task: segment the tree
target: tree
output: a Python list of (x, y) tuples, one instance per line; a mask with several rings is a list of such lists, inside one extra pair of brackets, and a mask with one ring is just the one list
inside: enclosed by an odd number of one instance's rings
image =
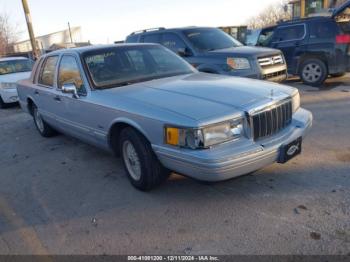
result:
[(1, 15), (0, 13), (0, 56), (5, 55), (10, 52), (11, 52), (10, 48), (12, 43), (14, 43), (18, 38), (18, 33), (15, 28), (15, 26), (11, 24), (9, 17), (6, 13), (2, 13)]
[(279, 21), (284, 20), (288, 20), (292, 17), (290, 8), (288, 8), (288, 1), (284, 0), (283, 0), (276, 4), (272, 4), (269, 6), (262, 12), (257, 16), (252, 18), (248, 21), (248, 27), (254, 29), (266, 27), (274, 25)]
[(330, 8), (334, 8), (339, 6), (346, 2), (348, 0), (331, 0), (329, 6)]

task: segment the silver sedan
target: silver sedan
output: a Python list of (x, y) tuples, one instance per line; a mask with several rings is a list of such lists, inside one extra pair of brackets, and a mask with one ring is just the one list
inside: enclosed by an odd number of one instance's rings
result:
[(21, 107), (33, 116), (35, 125), (42, 136), (49, 137), (58, 132), (73, 136), (86, 142), (110, 151), (122, 157), (126, 172), (132, 184), (137, 188), (143, 190), (150, 190), (165, 180), (172, 171), (200, 180), (215, 181), (225, 180), (252, 172), (275, 162), (284, 163), (301, 153), (303, 138), (312, 125), (312, 113), (300, 107), (300, 98), (298, 90), (290, 87), (263, 81), (219, 75), (200, 73), (181, 58), (165, 48), (155, 44), (133, 44), (91, 47), (59, 51), (45, 55), (36, 63), (31, 78), (20, 82), (18, 88)]

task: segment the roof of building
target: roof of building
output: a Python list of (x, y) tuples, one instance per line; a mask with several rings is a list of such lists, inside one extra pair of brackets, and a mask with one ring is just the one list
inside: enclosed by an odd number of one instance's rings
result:
[[(54, 35), (60, 33), (68, 32), (69, 30), (70, 29), (66, 29), (58, 31), (43, 35), (39, 36), (36, 36), (35, 39), (37, 40), (43, 38), (50, 37), (48, 36)], [(26, 40), (19, 41), (14, 43), (15, 44), (19, 44), (23, 43), (30, 42), (30, 39), (26, 39)], [(75, 26), (77, 27), (71, 27), (71, 31), (78, 30), (80, 29), (81, 31), (81, 27), (79, 26)]]

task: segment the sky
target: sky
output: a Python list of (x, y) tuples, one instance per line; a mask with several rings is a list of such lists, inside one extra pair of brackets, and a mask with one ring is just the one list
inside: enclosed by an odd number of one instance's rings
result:
[[(99, 44), (112, 43), (119, 40), (124, 40), (127, 35), (134, 31), (148, 28), (161, 27), (171, 28), (171, 27), (194, 26), (218, 26), (241, 25), (245, 24), (250, 17), (256, 15), (269, 5), (280, 0), (245, 0), (241, 1), (237, 0), (161, 0), (27, 0), (30, 8), (35, 35), (39, 36), (66, 29), (69, 21), (71, 26), (81, 26), (82, 30), (83, 41), (90, 41), (95, 44)], [(0, 13), (5, 13), (9, 15), (11, 23), (14, 24), (21, 33), (20, 40), (24, 40), (29, 38), (27, 33), (24, 15), (21, 0), (0, 0)]]

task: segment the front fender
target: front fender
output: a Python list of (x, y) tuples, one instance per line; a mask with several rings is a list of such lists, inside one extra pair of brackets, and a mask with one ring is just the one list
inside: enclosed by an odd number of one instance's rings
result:
[(143, 128), (137, 123), (133, 120), (129, 118), (124, 117), (120, 117), (115, 119), (111, 122), (111, 123), (108, 128), (108, 143), (111, 147), (112, 144), (111, 143), (112, 130), (115, 125), (122, 124), (130, 126), (134, 128), (138, 131), (149, 141), (150, 141), (150, 138), (145, 129)]

